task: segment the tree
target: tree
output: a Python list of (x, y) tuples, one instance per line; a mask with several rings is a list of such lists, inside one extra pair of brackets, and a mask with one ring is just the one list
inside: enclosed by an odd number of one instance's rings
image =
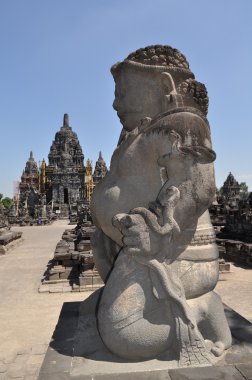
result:
[(248, 198), (249, 193), (248, 191), (248, 187), (246, 183), (247, 182), (241, 182), (240, 185), (241, 189), (240, 193), (241, 197), (241, 199), (245, 199), (244, 200)]
[(3, 194), (1, 192), (0, 195), (0, 204), (1, 202), (2, 197), (3, 199)]
[(12, 206), (13, 202), (13, 200), (11, 198), (7, 197), (4, 198), (3, 199), (2, 197), (1, 202), (5, 208), (10, 208)]

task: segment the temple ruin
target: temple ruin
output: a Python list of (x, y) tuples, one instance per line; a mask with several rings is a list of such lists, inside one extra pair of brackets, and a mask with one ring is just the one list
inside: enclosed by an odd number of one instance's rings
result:
[(69, 118), (68, 114), (64, 114), (63, 121), (63, 125), (56, 134), (49, 151), (48, 158), (48, 166), (44, 158), (38, 166), (31, 152), (21, 176), (21, 180), (19, 184), (19, 194), (17, 194), (16, 199), (10, 214), (11, 223), (25, 224), (32, 223), (34, 219), (40, 219), (43, 223), (48, 221), (55, 215), (59, 218), (70, 218), (72, 222), (77, 222), (77, 211), (86, 210), (86, 220), (88, 220), (89, 208), (90, 201), (94, 188), (107, 172), (107, 167), (100, 151), (93, 173), (92, 161), (88, 159), (84, 166), (84, 156), (83, 151), (76, 133), (74, 132), (69, 124)]

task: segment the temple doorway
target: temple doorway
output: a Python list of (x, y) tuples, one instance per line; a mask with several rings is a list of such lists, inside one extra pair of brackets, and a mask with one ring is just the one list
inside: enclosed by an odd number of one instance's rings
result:
[(68, 204), (69, 203), (68, 190), (67, 188), (64, 188), (64, 204)]

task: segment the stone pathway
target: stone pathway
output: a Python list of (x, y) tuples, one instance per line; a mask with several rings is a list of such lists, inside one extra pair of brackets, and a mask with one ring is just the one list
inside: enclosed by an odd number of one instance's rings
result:
[(38, 378), (39, 371), (43, 361), (48, 345), (46, 344), (39, 344), (29, 349), (19, 350), (15, 355), (0, 359), (0, 380), (16, 379), (35, 380)]
[(245, 318), (251, 322), (252, 322), (252, 268), (243, 268), (233, 264), (231, 264), (230, 273), (224, 273), (220, 275), (220, 279), (215, 290), (221, 295), (222, 301)]
[[(37, 226), (20, 228), (16, 227), (12, 229), (23, 231), (23, 244), (14, 248), (5, 255), (0, 257), (0, 292), (1, 296), (0, 309), (0, 380), (18, 379), (33, 380), (37, 378), (46, 351), (59, 317), (64, 302), (70, 302), (81, 301), (91, 293), (38, 293), (39, 286), (48, 262), (53, 256), (55, 247), (65, 229), (74, 227), (68, 225), (66, 221), (57, 221), (49, 226)], [(222, 275), (216, 289), (222, 297), (224, 302), (243, 316), (252, 322), (252, 269), (244, 269), (231, 265), (231, 273)]]
[(0, 309), (0, 380), (5, 380), (17, 378), (30, 380), (37, 378), (37, 372), (40, 367), (57, 322), (63, 303), (68, 302), (81, 301), (91, 293), (39, 294), (38, 289), (48, 262), (53, 256), (55, 247), (65, 229), (74, 227), (68, 225), (68, 221), (63, 220), (56, 222), (49, 226), (16, 227), (12, 230), (22, 230), (24, 240), (22, 244), (14, 248), (5, 255), (0, 257), (0, 292), (1, 296)]

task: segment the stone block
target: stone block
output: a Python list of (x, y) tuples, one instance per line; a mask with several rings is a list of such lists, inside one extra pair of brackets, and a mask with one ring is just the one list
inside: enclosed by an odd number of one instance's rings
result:
[(57, 260), (62, 261), (60, 260), (71, 259), (71, 253), (68, 252), (68, 251), (64, 253), (65, 252), (57, 252), (55, 251), (54, 255), (54, 259)]
[(53, 272), (49, 274), (49, 279), (52, 280), (58, 280), (59, 278), (59, 273), (55, 273)]
[(82, 252), (83, 251), (90, 251), (91, 249), (91, 245), (90, 240), (81, 240), (78, 245), (77, 247), (78, 251)]
[(93, 286), (95, 286), (100, 285), (100, 286), (104, 285), (104, 284), (100, 276), (94, 276), (93, 279)]
[(74, 261), (71, 259), (64, 259), (62, 262), (63, 266), (68, 267), (70, 267), (74, 265)]
[(60, 279), (68, 279), (70, 275), (70, 271), (65, 271), (61, 273), (60, 274)]
[(185, 368), (179, 369), (169, 370), (169, 373), (171, 380), (215, 380), (219, 379), (224, 380), (244, 380), (244, 378), (241, 374), (235, 367), (231, 366), (216, 367), (210, 366), (212, 367)]
[(75, 248), (75, 243), (74, 242), (70, 242), (68, 243), (69, 247), (69, 251), (73, 251)]
[(79, 260), (80, 255), (78, 251), (74, 251), (70, 254), (72, 255), (71, 259), (72, 257), (72, 260)]
[(80, 286), (85, 286), (89, 285), (92, 286), (93, 284), (93, 280), (91, 276), (86, 276), (82, 277), (83, 276), (79, 277), (79, 282)]
[(72, 287), (70, 286), (68, 287), (63, 287), (63, 293), (68, 293), (72, 292)]
[(62, 293), (63, 291), (63, 286), (61, 287), (57, 287), (51, 286), (49, 292), (50, 293)]
[(248, 358), (248, 361), (250, 361), (250, 364), (237, 364), (236, 367), (241, 374), (243, 375), (246, 380), (252, 380), (252, 358)]
[(55, 265), (52, 269), (54, 273), (58, 273), (56, 272), (60, 273), (65, 272), (65, 268), (61, 265)]
[(49, 285), (42, 285), (44, 284), (40, 285), (39, 289), (38, 290), (39, 293), (44, 293), (49, 292)]
[(79, 291), (93, 291), (95, 288), (94, 289), (93, 285), (86, 285), (84, 286), (80, 286)]

